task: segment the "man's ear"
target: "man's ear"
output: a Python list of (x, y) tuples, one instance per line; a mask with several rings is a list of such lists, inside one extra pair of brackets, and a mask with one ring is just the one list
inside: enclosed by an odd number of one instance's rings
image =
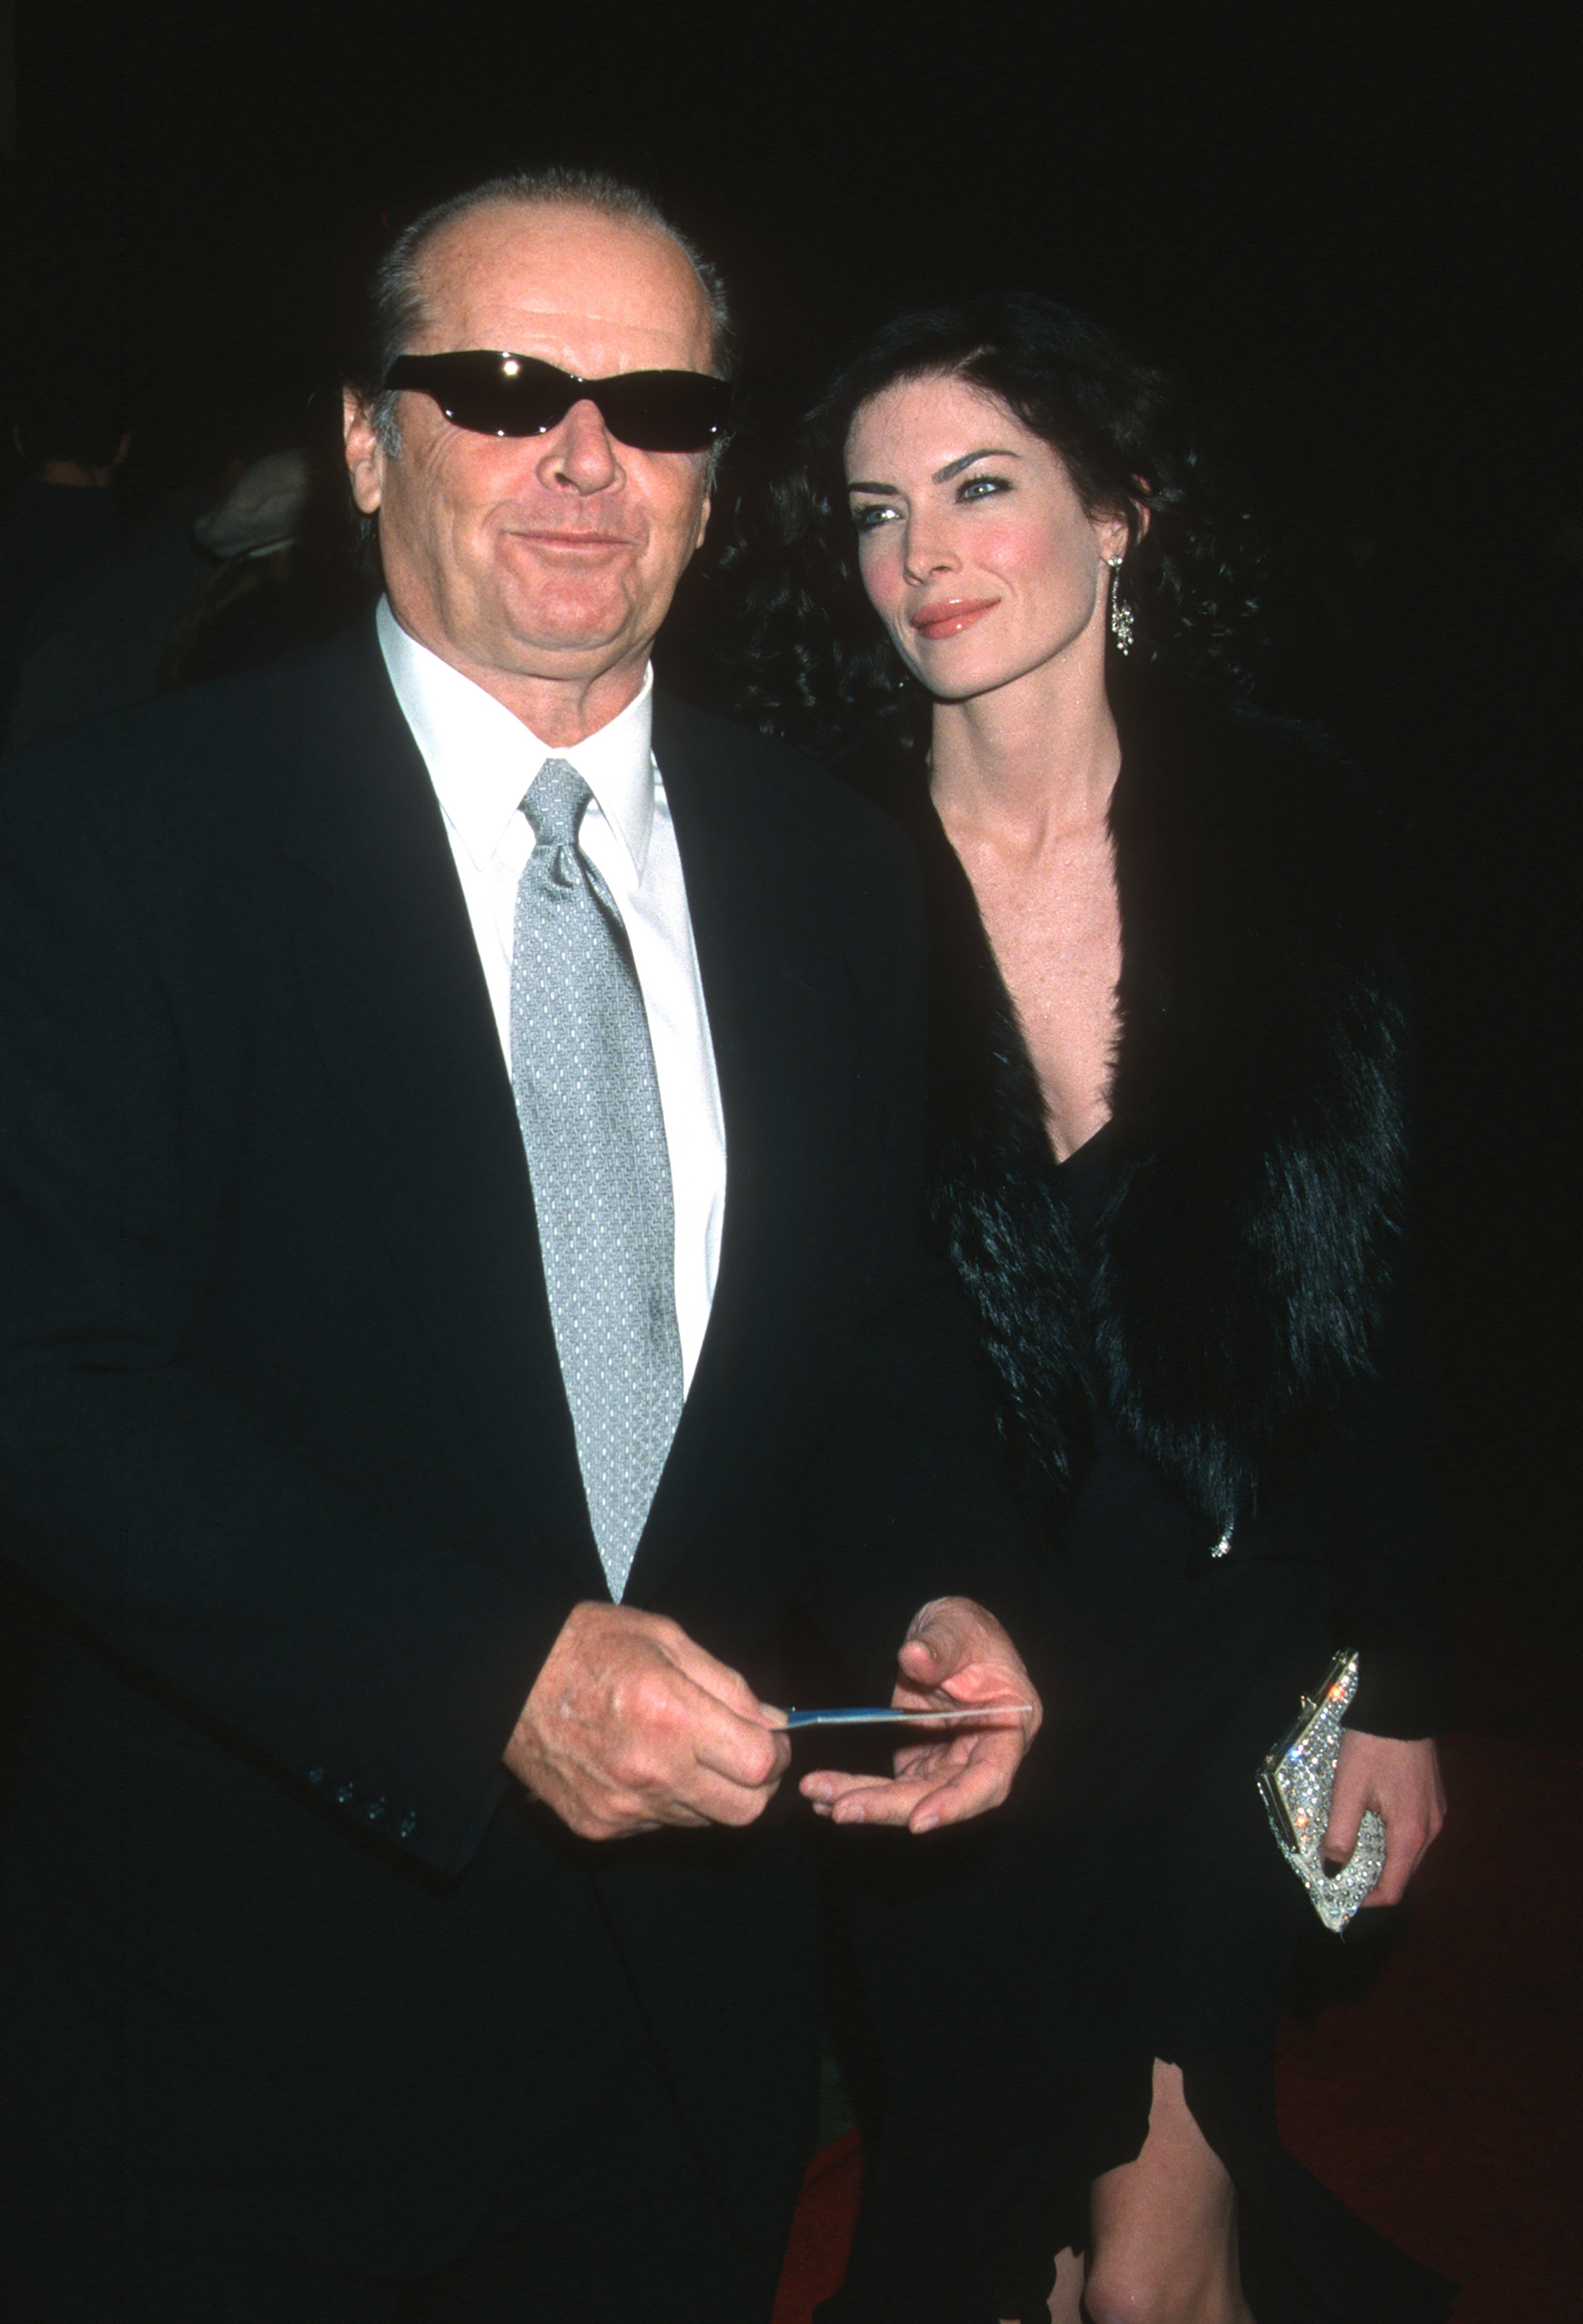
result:
[(371, 517), (382, 504), (385, 455), (373, 420), (361, 395), (349, 385), (343, 390), (343, 418), (345, 453), (354, 501), (361, 512)]

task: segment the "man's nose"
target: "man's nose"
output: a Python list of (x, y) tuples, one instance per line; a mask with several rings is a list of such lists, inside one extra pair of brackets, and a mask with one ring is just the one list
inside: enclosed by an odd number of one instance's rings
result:
[(584, 494), (599, 491), (620, 480), (621, 471), (614, 440), (596, 403), (585, 398), (572, 405), (552, 434), (539, 464), (542, 480), (552, 486), (569, 486)]

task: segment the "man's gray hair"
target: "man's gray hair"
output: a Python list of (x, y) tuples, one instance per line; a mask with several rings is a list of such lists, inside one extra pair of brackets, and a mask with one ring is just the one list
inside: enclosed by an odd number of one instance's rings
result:
[(694, 270), (710, 317), (712, 371), (728, 379), (734, 348), (733, 326), (722, 277), (647, 192), (604, 172), (559, 165), (502, 175), (430, 208), (404, 228), (376, 267), (369, 283), (365, 377), (354, 383), (385, 452), (393, 456), (400, 448), (396, 421), (397, 394), (384, 385), (390, 367), (421, 333), (425, 316), (420, 263), (436, 235), (485, 208), (501, 205), (581, 208), (630, 225), (650, 227), (669, 237)]

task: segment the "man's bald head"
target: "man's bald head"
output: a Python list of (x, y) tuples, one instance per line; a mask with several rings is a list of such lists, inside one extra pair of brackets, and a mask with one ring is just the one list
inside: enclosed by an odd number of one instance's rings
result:
[[(407, 632), (514, 712), (543, 742), (569, 744), (609, 720), (635, 695), (680, 574), (704, 537), (713, 464), (706, 430), (687, 449), (647, 448), (614, 431), (600, 394), (625, 374), (711, 377), (716, 319), (704, 278), (685, 246), (645, 203), (591, 199), (580, 180), (525, 198), (519, 180), (485, 189), (420, 223), (395, 283), (407, 305), (396, 352), (416, 361), (420, 374), (375, 396), (349, 388), (345, 401), (347, 456), (356, 505), (376, 522), (386, 595)], [(561, 379), (565, 406), (519, 433), (454, 415), (423, 382), (422, 359), (495, 354)]]
[(427, 342), (426, 260), (436, 244), (480, 211), (501, 206), (579, 209), (629, 226), (651, 229), (674, 244), (695, 278), (709, 319), (711, 371), (729, 378), (734, 345), (733, 323), (721, 275), (646, 192), (603, 172), (554, 167), (499, 176), (430, 208), (402, 231), (376, 268), (369, 284), (365, 355), (356, 386), (389, 450), (395, 451), (395, 396), (384, 389), (385, 377), (396, 357)]

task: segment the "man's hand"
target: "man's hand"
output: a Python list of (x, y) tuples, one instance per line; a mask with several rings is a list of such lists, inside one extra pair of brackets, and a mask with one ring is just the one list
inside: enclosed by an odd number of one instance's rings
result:
[(1365, 1908), (1400, 1903), (1416, 1868), (1444, 1822), (1445, 1799), (1435, 1744), (1429, 1740), (1402, 1740), (1346, 1730), (1342, 1737), (1332, 1794), (1331, 1812), (1320, 1848), (1324, 1862), (1336, 1867), (1351, 1858), (1365, 1810), (1373, 1809), (1384, 1821), (1387, 1854), (1378, 1880), (1365, 1902)]
[(759, 1703), (742, 1677), (697, 1646), (678, 1625), (663, 1617), (588, 1600), (573, 1609), (542, 1669), (503, 1757), (509, 1771), (581, 1838), (605, 1840), (669, 1826), (747, 1825), (762, 1812), (790, 1762), (782, 1715)]
[(1041, 1720), (1041, 1707), (1010, 1637), (993, 1616), (969, 1600), (956, 1598), (932, 1601), (914, 1618), (899, 1655), (893, 1708), (914, 1710), (957, 1708), (964, 1704), (1016, 1706), (983, 1728), (960, 1726), (931, 1735), (925, 1730), (897, 1751), (889, 1780), (821, 1770), (804, 1776), (799, 1787), (818, 1812), (841, 1823), (905, 1824), (914, 1834), (967, 1820), (1001, 1803)]

